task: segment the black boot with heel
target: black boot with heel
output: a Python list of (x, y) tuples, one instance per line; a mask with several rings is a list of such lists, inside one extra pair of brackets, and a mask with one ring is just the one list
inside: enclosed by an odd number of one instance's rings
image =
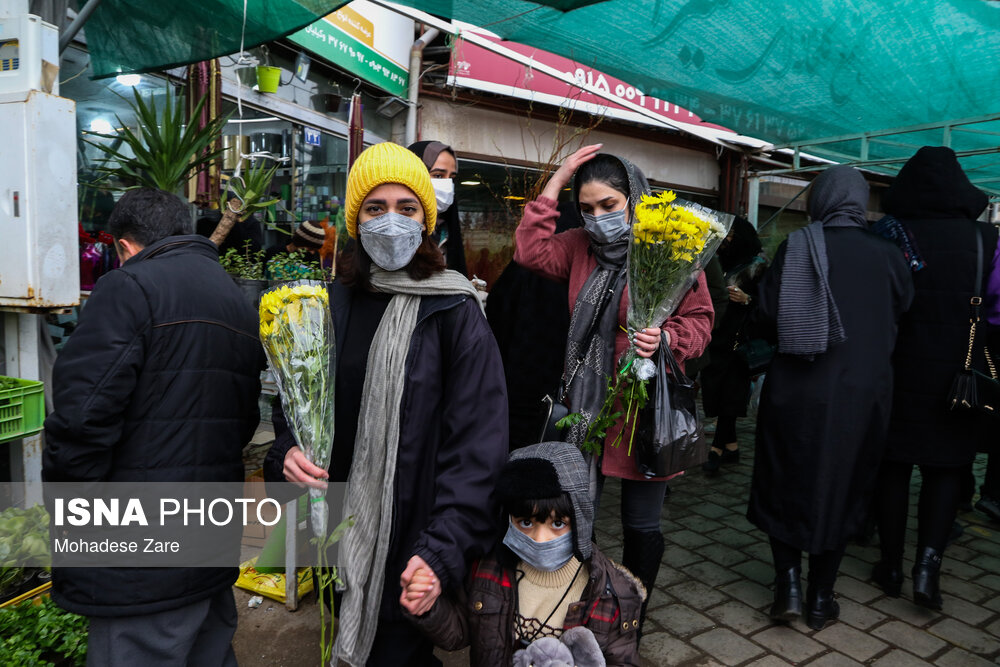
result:
[(872, 571), (871, 580), (879, 586), (888, 596), (896, 598), (900, 597), (902, 585), (904, 577), (902, 569), (902, 562), (897, 562), (891, 563), (885, 560), (882, 560), (875, 564)]
[(918, 547), (916, 562), (912, 570), (914, 602), (922, 606), (936, 610), (941, 610), (943, 605), (939, 584), (940, 572), (942, 558), (938, 551), (930, 547)]
[(801, 566), (796, 566), (785, 570), (776, 572), (775, 584), (775, 600), (770, 609), (769, 615), (774, 621), (789, 622), (801, 616), (803, 611), (803, 593), (801, 583)]
[(632, 572), (634, 576), (640, 580), (646, 590), (646, 597), (642, 604), (638, 634), (640, 638), (648, 604), (654, 588), (664, 552), (664, 540), (661, 531), (637, 531), (626, 528), (624, 532), (622, 564)]
[(819, 630), (829, 623), (838, 619), (840, 610), (839, 605), (836, 601), (832, 588), (821, 588), (811, 584), (807, 593), (807, 602), (806, 623), (812, 630)]

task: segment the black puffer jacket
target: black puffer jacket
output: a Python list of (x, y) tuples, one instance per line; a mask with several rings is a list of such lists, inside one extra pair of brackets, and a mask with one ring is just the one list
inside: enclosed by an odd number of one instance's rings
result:
[[(498, 525), (498, 511), (494, 493), (495, 481), (507, 458), (507, 410), (505, 380), (495, 340), (477, 304), (464, 295), (422, 297), (405, 364), (406, 381), (402, 395), (391, 535), (379, 618), (401, 620), (399, 577), (411, 556), (418, 555), (434, 570), (444, 589), (462, 584), (468, 562), (491, 549)], [(283, 457), (295, 443), (278, 402), (274, 404), (275, 443), (265, 461), (264, 472), (266, 481), (283, 481)], [(330, 284), (330, 300), (339, 360), (351, 314), (352, 291), (337, 282)]]
[[(963, 366), (968, 345), (970, 305), (975, 279), (977, 233), (983, 232), (983, 295), (999, 236), (994, 226), (975, 222), (988, 203), (987, 196), (970, 183), (950, 148), (924, 146), (904, 167), (882, 200), (886, 212), (898, 218), (910, 231), (927, 266), (913, 274), (915, 296), (911, 307), (901, 320), (893, 360), (895, 388), (886, 460), (945, 466), (970, 464), (977, 450), (990, 442), (989, 425), (980, 415), (949, 411), (945, 401), (955, 373)], [(984, 363), (981, 349), (985, 336), (977, 344), (976, 361), (982, 371)]]
[[(46, 419), (42, 477), (48, 482), (98, 481), (119, 482), (241, 482), (243, 478), (242, 451), (258, 424), (259, 375), (263, 362), (255, 311), (220, 265), (214, 244), (200, 236), (172, 236), (150, 245), (122, 266), (101, 278), (83, 309), (78, 326), (56, 361), (53, 377), (54, 412)], [(234, 568), (66, 568), (53, 570), (53, 596), (59, 605), (76, 613), (95, 616), (122, 616), (153, 613), (194, 603), (232, 585), (238, 572)]]

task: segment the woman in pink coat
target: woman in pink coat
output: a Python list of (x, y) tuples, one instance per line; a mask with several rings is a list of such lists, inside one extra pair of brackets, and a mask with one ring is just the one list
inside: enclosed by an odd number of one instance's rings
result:
[[(549, 279), (568, 283), (571, 318), (563, 380), (564, 399), (571, 411), (584, 415), (584, 421), (568, 429), (567, 440), (576, 444), (582, 443), (589, 423), (603, 405), (608, 376), (612, 374), (619, 356), (628, 348), (626, 270), (629, 231), (635, 205), (642, 194), (649, 194), (649, 185), (640, 170), (623, 158), (599, 152), (601, 144), (583, 147), (568, 158), (553, 175), (537, 199), (527, 204), (517, 232), (514, 261)], [(597, 478), (597, 496), (607, 476), (622, 479), (623, 562), (651, 591), (664, 550), (659, 518), (667, 487), (666, 478), (647, 478), (637, 469), (635, 448), (630, 456), (627, 446), (610, 446), (624, 427), (622, 442), (628, 442), (634, 423), (618, 423), (608, 429)], [(704, 276), (700, 275), (674, 313), (659, 326), (635, 332), (634, 336), (639, 355), (650, 358), (659, 347), (661, 328), (679, 364), (701, 355), (709, 342), (714, 313)], [(573, 179), (574, 198), (584, 219), (584, 227), (556, 234), (557, 198)]]

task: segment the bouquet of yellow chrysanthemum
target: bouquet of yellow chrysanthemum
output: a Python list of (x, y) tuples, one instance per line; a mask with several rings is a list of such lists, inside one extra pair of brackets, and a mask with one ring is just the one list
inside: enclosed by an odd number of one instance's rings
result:
[[(629, 304), (627, 319), (630, 338), (644, 328), (659, 327), (677, 307), (728, 233), (734, 217), (689, 202), (678, 200), (671, 190), (655, 195), (643, 195), (635, 207), (628, 257), (628, 284)], [(604, 432), (623, 415), (624, 425), (612, 445), (619, 446), (630, 422), (629, 451), (630, 456), (639, 411), (644, 407), (649, 396), (647, 385), (657, 372), (653, 359), (640, 358), (633, 343), (620, 359), (617, 372), (610, 378), (604, 404), (599, 414), (591, 423), (582, 449), (599, 453)], [(616, 403), (620, 397), (624, 413), (616, 411)]]
[[(334, 413), (334, 385), (333, 376), (334, 336), (327, 291), (321, 282), (298, 281), (286, 284), (262, 295), (260, 303), (260, 335), (268, 360), (276, 378), (284, 412), (297, 444), (310, 462), (324, 469), (329, 466), (333, 439)], [(323, 489), (309, 487), (312, 530), (317, 537), (326, 537), (328, 512)]]

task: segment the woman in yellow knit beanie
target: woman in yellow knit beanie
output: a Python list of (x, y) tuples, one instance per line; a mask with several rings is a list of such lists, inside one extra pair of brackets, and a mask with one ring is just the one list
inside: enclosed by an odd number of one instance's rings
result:
[(336, 342), (335, 434), (329, 471), (310, 464), (295, 444), (278, 403), (274, 407), (275, 443), (265, 462), (265, 477), (274, 481), (313, 482), (318, 478), (348, 483), (344, 512), (355, 520), (340, 544), (338, 562), (347, 588), (340, 604), (335, 658), (353, 665), (384, 666), (433, 664), (433, 646), (403, 615), (402, 591), (419, 571), (419, 581), (432, 580), (423, 599), (405, 603), (407, 612), (419, 615), (427, 611), (444, 589), (462, 585), (469, 561), (491, 548), (495, 515), (494, 486), (507, 454), (507, 404), (502, 362), (475, 290), (466, 277), (445, 268), (443, 256), (429, 234), (436, 224), (436, 201), (428, 170), (417, 156), (401, 146), (385, 142), (368, 148), (358, 157), (348, 175), (345, 215), (348, 232), (355, 240), (338, 258), (337, 280), (329, 287)]

